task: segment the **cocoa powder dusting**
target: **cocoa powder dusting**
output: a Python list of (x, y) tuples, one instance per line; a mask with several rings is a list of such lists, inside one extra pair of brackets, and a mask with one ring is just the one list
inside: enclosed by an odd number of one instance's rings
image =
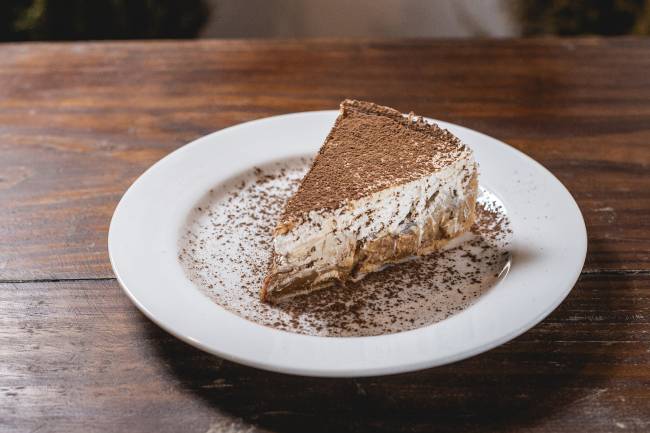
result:
[(179, 259), (191, 280), (218, 305), (251, 321), (278, 329), (311, 335), (332, 336), (367, 336), (405, 331), (438, 322), (468, 307), (505, 275), (510, 263), (508, 244), (511, 233), (505, 209), (489, 191), (480, 190), (477, 220), (465, 242), (456, 248), (417, 259), (370, 275), (361, 281), (342, 287), (335, 287), (292, 299), (278, 305), (267, 305), (258, 299), (272, 245), (272, 232), (287, 200), (297, 188), (309, 164), (307, 159), (295, 159), (254, 169), (210, 191), (188, 216), (187, 227), (179, 241)]
[(396, 110), (367, 102), (345, 100), (341, 105), (341, 111), (334, 125), (297, 192), (288, 202), (280, 222), (287, 223), (300, 220), (307, 213), (312, 210), (337, 208), (345, 201), (357, 199), (365, 195), (375, 193), (388, 187), (417, 180), (456, 161), (469, 150), (450, 132), (413, 115), (406, 117)]

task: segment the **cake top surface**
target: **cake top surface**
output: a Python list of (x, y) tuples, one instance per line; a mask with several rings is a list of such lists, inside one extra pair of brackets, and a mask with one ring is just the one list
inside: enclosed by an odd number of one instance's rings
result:
[(391, 187), (417, 180), (451, 164), (468, 152), (467, 148), (450, 132), (411, 114), (406, 116), (394, 109), (368, 102), (346, 100), (341, 103), (339, 116), (296, 193), (288, 200), (280, 224), (300, 220), (312, 210), (335, 209), (346, 203)]

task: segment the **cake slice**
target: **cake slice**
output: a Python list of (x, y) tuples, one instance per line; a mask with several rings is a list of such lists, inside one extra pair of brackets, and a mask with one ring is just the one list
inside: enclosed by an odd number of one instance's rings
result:
[(470, 149), (448, 131), (411, 114), (407, 116), (393, 109), (366, 102), (346, 100), (341, 103), (338, 118), (297, 191), (288, 201), (273, 235), (273, 252), (261, 292), (262, 300), (272, 302), (321, 289), (339, 283), (358, 280), (389, 265), (441, 249), (468, 230), (474, 221), (477, 192), (477, 167)]

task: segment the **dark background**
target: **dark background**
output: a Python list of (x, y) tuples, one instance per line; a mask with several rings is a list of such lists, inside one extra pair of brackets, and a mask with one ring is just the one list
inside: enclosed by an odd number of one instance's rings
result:
[[(288, 16), (297, 8), (304, 14), (306, 9), (321, 8), (323, 3), (306, 2), (298, 6), (291, 0), (274, 0), (271, 9), (263, 9), (261, 3), (253, 1), (203, 0), (2, 0), (0, 4), (0, 41), (81, 40), (169, 38), (219, 37), (219, 26), (238, 29), (237, 36), (296, 36), (313, 35), (308, 30), (296, 31), (285, 23), (269, 27), (266, 21), (283, 19), (283, 8)], [(559, 35), (617, 35), (650, 33), (650, 0), (617, 0), (583, 1), (559, 0), (546, 1), (528, 0), (491, 1), (497, 11), (510, 17), (514, 30), (505, 33), (510, 36)], [(398, 26), (404, 29), (404, 34), (386, 28), (386, 23), (370, 23), (371, 36), (413, 36), (408, 32), (409, 26), (408, 15)], [(480, 0), (461, 2), (463, 10), (447, 2), (447, 9), (452, 8), (461, 16), (461, 22), (478, 9), (485, 8), (485, 3), (479, 4)], [(434, 9), (439, 2), (408, 1), (411, 15), (417, 15), (418, 7)], [(456, 32), (446, 29), (432, 34), (446, 36), (457, 36)], [(224, 11), (238, 9), (236, 14), (220, 15), (220, 2)], [(469, 34), (476, 36), (490, 36), (489, 32), (477, 30)], [(336, 24), (336, 14), (347, 11), (335, 11), (330, 20)], [(352, 8), (350, 14), (359, 14), (360, 8)], [(201, 34), (209, 22), (212, 30)], [(365, 8), (373, 7), (379, 3), (366, 3)], [(360, 19), (373, 20), (365, 14)], [(338, 3), (334, 7), (340, 8), (346, 3)], [(262, 34), (259, 27), (263, 27), (267, 30)], [(432, 32), (419, 31), (425, 36)], [(439, 25), (432, 19), (431, 26)], [(310, 14), (318, 17), (320, 11)], [(380, 11), (379, 16), (387, 15)], [(341, 35), (346, 36), (344, 29)]]

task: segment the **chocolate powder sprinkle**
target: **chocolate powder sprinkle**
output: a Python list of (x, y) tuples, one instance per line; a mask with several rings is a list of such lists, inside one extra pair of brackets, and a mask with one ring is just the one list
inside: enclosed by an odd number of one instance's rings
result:
[(389, 187), (417, 180), (456, 161), (468, 150), (453, 134), (412, 114), (406, 117), (396, 110), (368, 102), (346, 100), (341, 103), (341, 111), (324, 143), (295, 195), (289, 199), (280, 222), (285, 223), (300, 221), (312, 210), (337, 208), (347, 201), (355, 200)]
[(511, 233), (506, 211), (496, 197), (482, 189), (477, 208), (477, 220), (465, 243), (454, 249), (436, 253), (370, 275), (362, 281), (342, 287), (337, 287), (294, 298), (278, 305), (270, 305), (259, 301), (258, 292), (269, 257), (273, 229), (287, 199), (297, 188), (309, 164), (307, 160), (296, 159), (260, 167), (223, 184), (209, 192), (193, 209), (187, 219), (187, 225), (179, 241), (179, 259), (191, 281), (218, 305), (244, 318), (262, 325), (297, 333), (326, 336), (368, 336), (405, 331), (435, 323), (466, 308), (503, 278), (510, 261), (508, 246)]

